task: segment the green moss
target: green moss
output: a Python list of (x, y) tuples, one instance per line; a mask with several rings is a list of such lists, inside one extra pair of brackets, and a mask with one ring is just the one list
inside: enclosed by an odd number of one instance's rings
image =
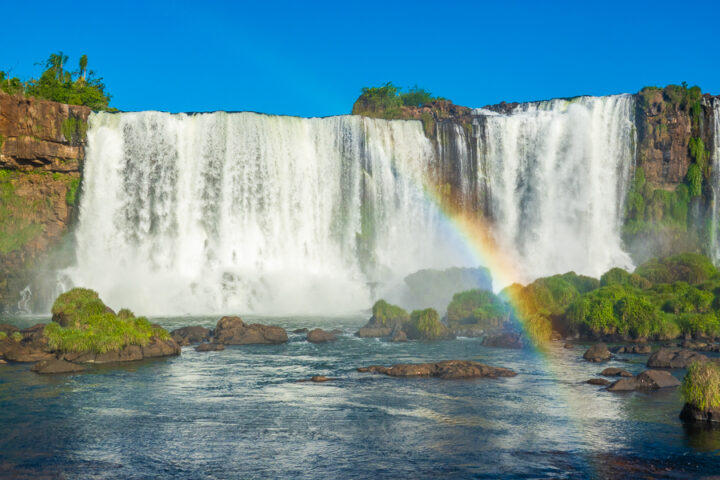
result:
[(86, 139), (88, 125), (86, 121), (76, 117), (71, 116), (63, 121), (61, 128), (63, 135), (68, 143), (81, 143)]
[(37, 201), (29, 202), (25, 199), (16, 195), (13, 180), (20, 174), (0, 169), (0, 254), (4, 254), (21, 249), (44, 231), (44, 227), (40, 224), (35, 223), (30, 220), (38, 210), (45, 207), (41, 205)]
[(409, 317), (407, 312), (399, 306), (393, 305), (381, 299), (374, 304), (372, 310), (374, 322), (376, 324), (386, 326), (391, 326), (398, 322), (403, 323), (408, 321)]
[(685, 253), (660, 259), (652, 259), (636, 268), (635, 273), (645, 278), (654, 284), (667, 283), (682, 281), (692, 284), (699, 284), (709, 280), (718, 274), (718, 271), (709, 259), (703, 255), (691, 253)]
[(0, 331), (0, 341), (1, 341), (7, 338), (7, 333), (4, 331)]
[(448, 329), (440, 322), (438, 312), (431, 308), (429, 309), (413, 311), (410, 316), (410, 320), (407, 329), (408, 338), (426, 340), (437, 340), (450, 337), (451, 335)]
[(611, 269), (603, 275), (601, 276), (600, 283), (601, 286), (617, 285), (628, 285), (637, 288), (645, 289), (651, 287), (652, 285), (650, 281), (639, 275), (630, 273), (618, 267)]
[(123, 308), (117, 316), (106, 307), (95, 291), (88, 289), (76, 288), (59, 296), (52, 308), (53, 320), (60, 320), (66, 327), (55, 321), (46, 326), (44, 332), (51, 349), (60, 352), (85, 352), (104, 353), (118, 351), (129, 345), (146, 346), (153, 338), (170, 339), (169, 333), (158, 326), (153, 326), (145, 317), (137, 317), (129, 310)]
[(453, 327), (461, 325), (477, 325), (483, 328), (501, 328), (509, 319), (510, 310), (508, 305), (492, 292), (484, 290), (470, 290), (455, 294), (451, 302), (447, 308), (447, 322), (449, 326)]
[(720, 407), (720, 366), (713, 362), (701, 362), (692, 364), (689, 368), (683, 380), (681, 387), (681, 392), (685, 402), (690, 404), (703, 411)]
[(15, 331), (17, 332), (13, 332), (10, 337), (13, 341), (18, 342), (22, 341), (23, 339), (23, 335), (19, 332)]

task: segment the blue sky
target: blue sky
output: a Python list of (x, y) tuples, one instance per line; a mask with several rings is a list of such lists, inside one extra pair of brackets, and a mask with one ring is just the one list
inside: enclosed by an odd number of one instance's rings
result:
[(477, 107), (504, 101), (523, 101), (588, 94), (595, 95), (638, 91), (642, 86), (686, 82), (700, 85), (704, 92), (720, 94), (720, 38), (718, 26), (720, 2), (564, 2), (535, 1), (469, 2), (316, 1), (226, 2), (207, 0), (200, 2), (85, 2), (8, 2), (3, 5), (3, 46), (0, 50), (0, 68), (24, 79), (40, 74), (38, 63), (60, 49), (70, 56), (73, 68), (81, 54), (88, 54), (90, 66), (104, 78), (114, 106), (122, 110), (210, 111), (215, 110), (246, 110), (302, 116), (321, 116), (348, 113), (361, 88), (391, 81), (400, 86), (418, 85), (463, 105)]

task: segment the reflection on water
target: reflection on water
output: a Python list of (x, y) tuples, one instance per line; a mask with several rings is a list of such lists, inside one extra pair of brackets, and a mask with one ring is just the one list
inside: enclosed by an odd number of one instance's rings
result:
[[(628, 355), (629, 363), (591, 364), (580, 359), (584, 348), (551, 348), (547, 353), (487, 348), (474, 339), (430, 343), (412, 342), (397, 344), (352, 336), (365, 318), (305, 318), (263, 320), (289, 329), (336, 326), (346, 332), (336, 343), (312, 345), (301, 335), (291, 334), (288, 344), (228, 347), (224, 352), (199, 353), (187, 346), (180, 357), (94, 368), (83, 375), (46, 377), (29, 372), (29, 365), (0, 365), (0, 476), (91, 478), (456, 478), (634, 478), (638, 476), (685, 478), (716, 472), (720, 451), (720, 431), (684, 428), (677, 416), (683, 404), (677, 392), (614, 394), (584, 383), (607, 366), (621, 366), (636, 374), (643, 370), (646, 357)], [(433, 379), (400, 379), (355, 372), (356, 366), (442, 360), (471, 359), (514, 369), (519, 375), (513, 378), (448, 381)], [(191, 324), (213, 325), (217, 319), (163, 318), (158, 321), (168, 328)], [(316, 374), (339, 378), (326, 384), (296, 382)], [(23, 319), (26, 325), (37, 323), (36, 319)]]

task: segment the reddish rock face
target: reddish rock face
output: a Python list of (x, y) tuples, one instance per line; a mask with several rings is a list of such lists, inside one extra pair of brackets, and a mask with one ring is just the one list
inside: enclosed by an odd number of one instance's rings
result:
[(517, 374), (509, 369), (498, 367), (494, 367), (473, 361), (451, 360), (434, 363), (414, 364), (398, 364), (391, 367), (377, 366), (377, 365), (366, 367), (358, 368), (359, 372), (379, 373), (395, 377), (434, 377), (444, 379), (481, 378), (482, 377), (511, 377)]
[(276, 344), (285, 343), (288, 339), (287, 333), (283, 328), (275, 326), (267, 326), (259, 324), (254, 324), (248, 325), (243, 322), (240, 317), (225, 316), (219, 320), (215, 329), (213, 342), (228, 345), (265, 344)]

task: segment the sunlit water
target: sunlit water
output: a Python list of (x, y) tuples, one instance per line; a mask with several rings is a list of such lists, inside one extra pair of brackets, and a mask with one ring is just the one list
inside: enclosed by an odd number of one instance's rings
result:
[[(657, 478), (690, 478), (717, 473), (720, 465), (720, 431), (687, 431), (677, 417), (682, 405), (678, 392), (613, 394), (583, 383), (607, 366), (620, 366), (638, 374), (642, 370), (647, 356), (626, 355), (630, 363), (592, 364), (582, 361), (583, 345), (568, 351), (557, 345), (545, 356), (532, 352), (482, 347), (477, 339), (397, 344), (351, 335), (366, 319), (358, 317), (325, 319), (308, 317), (261, 319), (291, 329), (303, 327), (341, 328), (345, 333), (336, 343), (314, 345), (305, 341), (305, 335), (291, 335), (288, 344), (276, 346), (234, 346), (221, 352), (199, 353), (187, 346), (180, 357), (93, 368), (89, 373), (66, 376), (40, 376), (29, 371), (30, 364), (0, 365), (0, 477), (59, 478), (636, 478), (645, 474)], [(431, 361), (445, 359), (472, 359), (518, 371), (514, 378), (449, 381), (430, 379), (400, 379), (355, 372), (356, 366)], [(193, 324), (215, 325), (217, 318), (157, 318), (167, 329)], [(319, 374), (339, 379), (323, 384), (296, 382)], [(33, 324), (38, 318), (10, 319), (19, 326)]]

